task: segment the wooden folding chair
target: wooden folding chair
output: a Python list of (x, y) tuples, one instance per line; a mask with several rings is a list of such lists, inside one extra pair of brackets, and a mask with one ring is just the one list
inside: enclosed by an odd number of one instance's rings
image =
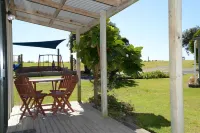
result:
[(63, 80), (61, 81), (59, 85), (58, 90), (64, 90), (62, 89), (66, 90), (66, 88), (69, 88), (69, 82), (72, 78), (74, 76), (70, 74), (66, 74), (62, 76)]
[[(32, 84), (26, 76), (19, 76), (14, 82), (20, 97), (23, 103), (24, 108), (21, 109), (23, 110), (21, 115), (20, 120), (22, 119), (26, 112), (27, 110), (29, 114), (29, 115), (33, 117), (35, 116), (39, 114), (38, 113), (40, 110), (41, 112), (45, 117), (45, 115), (44, 111), (42, 107), (42, 102), (44, 98), (47, 94), (43, 93), (37, 93), (33, 88)], [(33, 99), (33, 102), (37, 104), (35, 104), (36, 112), (34, 116), (33, 116), (32, 111), (31, 113), (30, 108), (29, 106), (32, 99)]]
[(68, 84), (68, 86), (65, 91), (61, 91), (65, 93), (65, 96), (63, 100), (64, 104), (63, 102), (63, 109), (65, 109), (65, 105), (67, 105), (69, 109), (73, 112), (75, 111), (73, 110), (69, 101), (69, 99), (74, 90), (76, 85), (78, 81), (78, 76), (77, 75), (73, 75), (69, 81)]
[(52, 90), (50, 95), (54, 98), (54, 102), (53, 106), (54, 104), (53, 114), (55, 114), (58, 110), (59, 107), (65, 111), (65, 105), (67, 105), (69, 109), (73, 112), (75, 111), (72, 109), (70, 104), (68, 100), (72, 93), (75, 87), (78, 80), (77, 74), (76, 76), (72, 75), (65, 75), (61, 77), (65, 79), (61, 82), (60, 81), (59, 90)]
[[(24, 75), (20, 75), (22, 76), (17, 77), (17, 81), (15, 81), (19, 83), (17, 84), (22, 84), (28, 82), (29, 80), (30, 79), (26, 76)], [(20, 108), (21, 112), (25, 106), (23, 102), (22, 105)], [(38, 91), (35, 90), (37, 94), (42, 93), (42, 90)], [(34, 106), (35, 102), (32, 102), (31, 108)], [(33, 100), (33, 99), (32, 98), (32, 100)], [(31, 100), (30, 101), (31, 103)]]

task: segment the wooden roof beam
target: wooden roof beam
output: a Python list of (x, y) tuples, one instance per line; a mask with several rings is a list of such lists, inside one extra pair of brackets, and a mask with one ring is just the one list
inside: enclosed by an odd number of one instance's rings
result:
[[(100, 16), (98, 13), (92, 12), (78, 8), (73, 7), (65, 5), (61, 8), (61, 9), (65, 11), (71, 12), (77, 14), (93, 18), (99, 18)], [(59, 9), (60, 5), (57, 3), (50, 0), (27, 0), (38, 4), (46, 5), (44, 6), (49, 6), (54, 8)]]
[(95, 1), (108, 5), (115, 6), (119, 6), (122, 0), (95, 0)]
[[(15, 17), (17, 16), (16, 13), (16, 11), (11, 8), (10, 9)], [(11, 6), (14, 7), (15, 7), (14, 0), (11, 0), (10, 3)]]
[(53, 19), (50, 20), (49, 25), (51, 26), (56, 18), (60, 12), (62, 8), (65, 4), (67, 0), (61, 0), (61, 2), (59, 8), (57, 8), (53, 16)]
[(77, 30), (75, 29), (70, 28), (57, 25), (55, 25), (49, 26), (49, 23), (48, 23), (41, 21), (28, 18), (19, 16), (17, 16), (17, 19), (23, 21), (32, 23), (44, 26), (53, 28), (67, 31), (74, 32)]
[(13, 10), (16, 11), (22, 12), (28, 14), (41, 17), (50, 19), (54, 19), (54, 20), (63, 22), (69, 24), (71, 24), (82, 27), (86, 26), (86, 25), (79, 22), (73, 21), (75, 20), (67, 19), (59, 19), (61, 18), (57, 19), (59, 18), (54, 18), (54, 17), (48, 14), (36, 11), (23, 9), (23, 8), (16, 7), (12, 7)]

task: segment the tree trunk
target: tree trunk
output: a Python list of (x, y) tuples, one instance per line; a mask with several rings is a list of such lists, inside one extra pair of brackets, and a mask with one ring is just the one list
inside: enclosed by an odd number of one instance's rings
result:
[(98, 92), (99, 80), (98, 82), (99, 78), (99, 65), (97, 65), (99, 64), (95, 65), (94, 72), (94, 104), (97, 105), (98, 105)]

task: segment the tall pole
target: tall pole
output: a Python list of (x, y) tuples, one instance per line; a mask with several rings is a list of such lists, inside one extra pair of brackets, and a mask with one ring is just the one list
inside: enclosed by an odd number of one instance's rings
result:
[[(78, 95), (77, 93), (78, 97), (78, 102), (81, 102), (81, 73), (80, 62), (80, 58), (78, 56), (78, 51), (77, 54), (77, 62), (76, 60), (77, 68), (78, 82)], [(80, 32), (77, 28), (76, 33), (76, 42), (78, 46), (80, 42)]]
[(58, 70), (60, 67), (60, 51), (61, 50), (57, 49), (57, 62)]
[(169, 52), (170, 66), (169, 64), (170, 70), (170, 94), (171, 114), (171, 121), (172, 133), (184, 133), (184, 122), (183, 103), (183, 92), (182, 79), (183, 75), (182, 70), (182, 0), (169, 0)]
[(8, 124), (8, 91), (7, 70), (8, 72), (7, 63), (7, 43), (6, 26), (6, 9), (5, 0), (1, 0), (0, 5), (0, 133), (2, 133), (6, 132)]
[(196, 79), (197, 81), (196, 74), (196, 52), (197, 40), (195, 40), (194, 45), (194, 78), (195, 82), (194, 80), (195, 84), (196, 86)]
[[(200, 37), (195, 38), (197, 39), (197, 43), (198, 53), (198, 64), (199, 70), (200, 68)], [(200, 75), (200, 69), (199, 71), (198, 75)], [(197, 80), (198, 82), (199, 84), (199, 79)]]
[(106, 10), (105, 12), (104, 10), (100, 12), (100, 63), (101, 67), (100, 65), (101, 71), (101, 102), (102, 114), (105, 118), (106, 117), (108, 116), (107, 99), (107, 54), (106, 37)]

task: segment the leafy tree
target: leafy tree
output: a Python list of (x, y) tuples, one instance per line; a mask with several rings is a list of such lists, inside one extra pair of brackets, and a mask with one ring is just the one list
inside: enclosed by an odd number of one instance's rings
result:
[[(69, 53), (73, 53), (73, 47), (74, 47), (73, 43), (76, 39), (76, 34), (70, 34), (69, 39), (69, 41), (67, 45), (69, 47), (70, 51), (71, 52)], [(71, 54), (70, 57), (70, 68), (73, 72), (73, 55)]]
[[(186, 49), (186, 52), (189, 53), (189, 52), (194, 53), (194, 38), (200, 35), (200, 27), (198, 26), (191, 28), (184, 31), (182, 37), (183, 38), (182, 42), (182, 46)], [(196, 58), (198, 62), (198, 52), (196, 50), (196, 56), (197, 58)]]
[(199, 30), (200, 30), (200, 27), (198, 26), (191, 28), (184, 31), (182, 35), (182, 40), (183, 38), (182, 43), (182, 45), (186, 50), (187, 53), (191, 52), (192, 54), (194, 52), (193, 49), (194, 51), (193, 47), (195, 47), (190, 45), (192, 45), (192, 41), (194, 37), (196, 32)]
[[(125, 74), (129, 75), (133, 75), (138, 74), (138, 72), (142, 71), (142, 66), (141, 53), (142, 47), (134, 47), (133, 45), (129, 44), (129, 40), (127, 38), (123, 38), (121, 37), (119, 28), (117, 28), (115, 24), (110, 22), (111, 21), (107, 21), (107, 68), (109, 80), (109, 83), (111, 83), (118, 72), (122, 72)], [(75, 42), (75, 44), (74, 50), (78, 51), (78, 55), (81, 59), (82, 63), (92, 70), (94, 77), (94, 99), (97, 99), (99, 86), (100, 74), (100, 26), (98, 25), (94, 27), (89, 31), (82, 35), (80, 39), (80, 42), (77, 46)]]

